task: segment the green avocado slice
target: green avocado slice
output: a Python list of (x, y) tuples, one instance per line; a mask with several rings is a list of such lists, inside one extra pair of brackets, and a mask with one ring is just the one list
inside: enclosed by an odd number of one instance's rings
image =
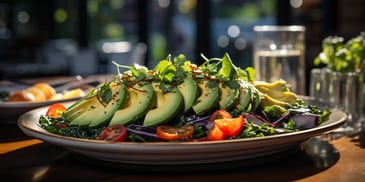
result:
[(128, 98), (124, 106), (120, 109), (116, 111), (111, 120), (109, 124), (110, 125), (122, 124), (122, 125), (130, 123), (135, 121), (143, 117), (147, 112), (150, 108), (153, 101), (154, 94), (154, 90), (151, 84), (152, 83), (145, 82), (144, 83), (140, 83), (135, 85), (131, 88), (128, 89), (129, 96), (126, 98)]
[(98, 97), (96, 93), (92, 95), (88, 95), (81, 99), (66, 110), (63, 114), (64, 120), (70, 121), (70, 125), (95, 127), (103, 124), (110, 119), (115, 112), (120, 106), (124, 101), (126, 97), (126, 87), (124, 84), (116, 83), (110, 83), (111, 96), (111, 100), (106, 104), (101, 102)]
[(200, 91), (200, 94), (197, 99), (194, 103), (192, 107), (194, 112), (198, 115), (202, 115), (210, 111), (212, 108), (217, 107), (220, 97), (219, 87), (217, 87), (209, 88), (207, 80), (201, 80), (197, 83)]
[(183, 102), (183, 97), (178, 89), (176, 88), (169, 92), (163, 92), (159, 87), (159, 83), (153, 82), (155, 83), (152, 83), (155, 93), (156, 96), (155, 107), (147, 112), (144, 119), (143, 124), (143, 126), (151, 126), (156, 125), (167, 122), (168, 121), (174, 117), (178, 113), (179, 113), (182, 107), (184, 100)]
[(188, 112), (191, 108), (197, 97), (198, 93), (198, 87), (196, 83), (193, 78), (187, 77), (186, 77), (182, 83), (177, 86), (178, 89), (182, 95), (184, 100), (184, 113)]
[(223, 109), (228, 110), (232, 108), (236, 102), (239, 97), (239, 90), (237, 89), (230, 88), (229, 86), (223, 83), (220, 83), (219, 86), (220, 91), (221, 95), (220, 96), (219, 105), (220, 109)]

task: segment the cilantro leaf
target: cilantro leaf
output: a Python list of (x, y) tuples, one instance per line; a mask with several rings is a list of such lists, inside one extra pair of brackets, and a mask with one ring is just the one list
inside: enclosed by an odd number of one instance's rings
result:
[(99, 100), (103, 105), (107, 105), (112, 99), (112, 92), (110, 88), (109, 84), (106, 83), (104, 84), (100, 87), (99, 88), (97, 96)]
[(222, 59), (222, 66), (219, 70), (217, 74), (219, 76), (226, 79), (231, 80), (237, 79), (237, 71), (236, 67), (232, 62), (228, 54), (226, 53), (225, 53), (223, 58)]

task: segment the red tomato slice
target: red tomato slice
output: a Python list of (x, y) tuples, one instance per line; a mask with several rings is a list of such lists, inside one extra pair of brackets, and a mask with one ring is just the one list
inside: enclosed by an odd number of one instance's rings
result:
[(190, 125), (186, 125), (179, 127), (169, 126), (165, 125), (161, 125), (156, 128), (156, 134), (159, 138), (167, 140), (171, 140), (186, 139), (191, 138), (194, 132), (194, 126)]
[(236, 118), (226, 119), (218, 119), (214, 120), (216, 126), (222, 131), (224, 135), (229, 136), (236, 136), (242, 130), (244, 123), (244, 118), (241, 114), (240, 116)]
[(216, 111), (211, 115), (209, 120), (212, 122), (217, 119), (228, 119), (232, 118), (232, 117), (228, 111), (224, 110), (218, 110)]
[(210, 130), (207, 137), (208, 140), (223, 140), (227, 137), (224, 134), (215, 123), (212, 128)]
[(63, 104), (59, 103), (55, 103), (51, 105), (48, 109), (46, 113), (46, 117), (47, 116), (54, 118), (59, 118), (62, 113), (66, 110), (66, 108)]
[(123, 141), (126, 139), (127, 135), (127, 130), (125, 126), (123, 125), (111, 125), (113, 126), (109, 126), (102, 130), (97, 138), (97, 139), (101, 140), (105, 140), (114, 142)]

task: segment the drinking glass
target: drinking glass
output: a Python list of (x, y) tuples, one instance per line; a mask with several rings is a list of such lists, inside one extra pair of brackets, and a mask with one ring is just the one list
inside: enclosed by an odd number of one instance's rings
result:
[(254, 26), (254, 37), (253, 48), (254, 62), (253, 64), (256, 71), (256, 80), (269, 82), (273, 82), (281, 79), (286, 81), (290, 87), (291, 91), (303, 95), (305, 94), (305, 26), (279, 26), (265, 25), (263, 26)]

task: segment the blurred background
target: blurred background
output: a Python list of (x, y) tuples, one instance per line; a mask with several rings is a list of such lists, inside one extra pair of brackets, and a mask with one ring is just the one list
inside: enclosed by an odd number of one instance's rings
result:
[(186, 55), (190, 60), (198, 64), (202, 62), (200, 55), (202, 53), (207, 57), (222, 57), (225, 52), (229, 53), (234, 63), (242, 67), (252, 66), (252, 41), (254, 25), (306, 25), (306, 50), (307, 74), (313, 66), (312, 62), (321, 50), (321, 40), (330, 35), (339, 35), (348, 38), (355, 36), (365, 29), (365, 1), (357, 0), (207, 0), (75, 0), (0, 0), (0, 79), (38, 77), (60, 75), (89, 75), (94, 74), (117, 73), (112, 61), (127, 65), (138, 63), (152, 67), (160, 60), (166, 58), (169, 53), (173, 56), (182, 53)]

